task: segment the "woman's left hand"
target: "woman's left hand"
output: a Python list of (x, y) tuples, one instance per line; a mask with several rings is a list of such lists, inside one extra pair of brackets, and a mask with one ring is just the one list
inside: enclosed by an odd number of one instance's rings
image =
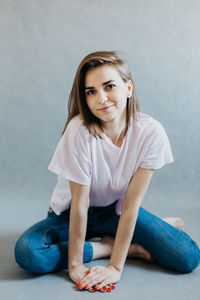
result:
[[(90, 267), (90, 271), (80, 282), (81, 286), (87, 288), (85, 287), (86, 285), (88, 290), (91, 287), (95, 286), (96, 289), (101, 290), (101, 288), (102, 288), (108, 285), (115, 283), (120, 280), (121, 274), (122, 272), (119, 271), (113, 267), (108, 265), (109, 266), (103, 267), (105, 266), (98, 266)], [(98, 289), (97, 287), (98, 285)]]

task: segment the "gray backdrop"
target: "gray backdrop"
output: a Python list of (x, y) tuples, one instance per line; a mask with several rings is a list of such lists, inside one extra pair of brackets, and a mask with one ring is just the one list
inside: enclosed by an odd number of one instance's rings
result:
[[(74, 76), (79, 63), (87, 53), (99, 50), (120, 50), (125, 53), (134, 79), (142, 113), (146, 113), (162, 123), (169, 137), (175, 162), (155, 171), (151, 184), (143, 202), (145, 208), (161, 217), (168, 216), (179, 216), (184, 219), (186, 231), (199, 243), (199, 214), (200, 210), (199, 197), (200, 137), (199, 133), (200, 57), (199, 21), (200, 1), (196, 0), (112, 0), (108, 1), (84, 0), (71, 1), (57, 0), (52, 1), (44, 0), (0, 0), (0, 35), (1, 39), (0, 54), (0, 131), (1, 147), (0, 151), (1, 215), (0, 223), (1, 233), (2, 261), (5, 267), (2, 278), (7, 284), (11, 278), (15, 280), (21, 271), (14, 263), (12, 248), (22, 231), (46, 216), (52, 191), (56, 182), (56, 175), (46, 170), (58, 142), (67, 117), (67, 102)], [(183, 285), (192, 284), (195, 298), (195, 276), (200, 271), (194, 270), (191, 281), (186, 281)], [(177, 282), (173, 278), (170, 289), (178, 293), (176, 287)], [(153, 294), (147, 292), (148, 296), (156, 300), (155, 288)], [(188, 295), (180, 290), (180, 299)], [(141, 276), (145, 276), (145, 266)], [(30, 285), (35, 293), (34, 286)]]

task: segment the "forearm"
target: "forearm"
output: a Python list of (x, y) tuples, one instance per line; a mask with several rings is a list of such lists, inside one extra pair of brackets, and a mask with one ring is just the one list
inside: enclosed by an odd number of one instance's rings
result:
[(139, 208), (142, 202), (151, 180), (154, 170), (150, 169), (138, 168), (138, 169), (132, 178), (128, 186), (125, 198), (122, 204), (122, 214), (121, 214), (115, 239), (115, 241), (111, 257), (109, 264), (117, 269), (117, 270), (122, 271), (128, 252), (129, 247), (133, 236), (138, 215)]
[(118, 270), (118, 271), (122, 271), (126, 259), (133, 235), (138, 214), (139, 209), (139, 205), (137, 203), (135, 206), (130, 209), (126, 208), (123, 212), (123, 209), (121, 214), (116, 235), (111, 257), (109, 262), (108, 265), (112, 266)]
[(78, 207), (77, 209), (77, 206), (72, 206), (71, 209), (70, 213), (69, 234), (69, 238), (68, 259), (68, 266), (69, 270), (74, 267), (83, 264), (83, 253), (85, 237), (86, 233), (87, 221), (87, 213), (88, 209), (87, 206)]

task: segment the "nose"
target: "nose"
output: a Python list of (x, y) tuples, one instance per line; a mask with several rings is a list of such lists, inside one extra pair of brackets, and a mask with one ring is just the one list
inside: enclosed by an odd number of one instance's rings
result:
[(103, 103), (108, 100), (107, 94), (104, 90), (100, 90), (98, 94), (98, 103)]

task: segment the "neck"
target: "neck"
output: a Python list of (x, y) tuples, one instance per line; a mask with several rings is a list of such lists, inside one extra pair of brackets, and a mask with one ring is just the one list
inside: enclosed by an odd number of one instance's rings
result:
[(116, 143), (123, 139), (125, 133), (126, 125), (126, 116), (125, 118), (124, 115), (119, 118), (120, 119), (114, 119), (110, 121), (106, 122), (105, 121), (103, 125), (104, 127), (104, 131), (108, 137), (110, 137), (113, 142)]

